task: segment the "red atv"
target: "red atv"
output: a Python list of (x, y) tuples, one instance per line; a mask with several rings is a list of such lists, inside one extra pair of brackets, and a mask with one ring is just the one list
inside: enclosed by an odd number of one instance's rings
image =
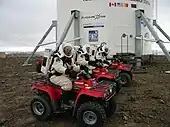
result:
[(118, 60), (117, 60), (113, 62), (112, 62), (111, 66), (108, 67), (109, 71), (110, 69), (113, 70), (119, 70), (120, 72), (120, 78), (121, 76), (120, 82), (122, 85), (126, 87), (127, 86), (131, 86), (132, 82), (132, 77), (133, 79), (132, 72), (133, 68), (132, 65), (123, 64), (123, 63)]
[[(50, 118), (52, 114), (57, 113), (62, 113), (67, 111), (71, 111), (73, 117), (76, 117), (78, 126), (85, 127), (89, 126), (94, 127), (102, 127), (106, 118), (110, 116), (115, 112), (116, 108), (116, 103), (114, 99), (114, 95), (116, 94), (116, 90), (115, 89), (116, 83), (109, 84), (103, 83), (104, 84), (99, 84), (95, 79), (91, 78), (89, 74), (83, 70), (77, 75), (77, 79), (73, 82), (73, 89), (66, 94), (56, 85), (48, 81), (41, 81), (37, 82), (32, 86), (32, 90), (36, 92), (36, 96), (34, 98), (31, 102), (31, 108), (33, 115), (40, 120), (46, 120)], [(64, 93), (67, 96), (63, 99), (62, 97)]]
[(93, 72), (94, 76), (98, 76), (99, 75), (103, 76), (110, 75), (114, 75), (116, 74), (120, 76), (120, 79), (116, 81), (120, 84), (122, 85), (120, 86), (130, 86), (132, 83), (132, 75), (131, 70), (132, 72), (132, 66), (126, 65), (120, 62), (114, 62), (110, 65), (108, 66), (104, 66), (104, 63), (99, 60), (97, 60), (94, 66), (97, 68), (93, 69)]
[(120, 82), (120, 73), (119, 75), (120, 71), (113, 71), (106, 69), (108, 68), (102, 67), (97, 66), (97, 68), (96, 66), (93, 70), (92, 68), (92, 77), (95, 78), (96, 78), (96, 80), (100, 82), (100, 81), (109, 83), (110, 82), (115, 82), (116, 84), (116, 92), (118, 93), (120, 90), (122, 86)]

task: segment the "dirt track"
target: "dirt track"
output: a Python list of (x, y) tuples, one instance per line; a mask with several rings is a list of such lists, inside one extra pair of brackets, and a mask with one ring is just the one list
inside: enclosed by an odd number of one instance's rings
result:
[[(165, 60), (162, 57), (158, 64), (147, 66), (147, 71), (150, 73), (144, 74), (138, 74), (134, 75), (133, 87), (128, 88), (124, 88), (117, 97), (118, 108), (114, 116), (107, 120), (106, 125), (108, 127), (170, 127), (170, 74), (164, 74), (164, 71), (170, 69), (170, 64)], [(34, 71), (34, 67), (21, 67), (24, 59), (15, 57), (15, 58), (0, 59), (0, 126), (9, 127), (36, 127), (74, 127), (74, 121), (71, 117), (67, 116), (55, 116), (52, 121), (44, 122), (39, 122), (32, 117), (29, 106), (32, 95), (30, 90), (31, 86), (36, 79), (37, 75)]]

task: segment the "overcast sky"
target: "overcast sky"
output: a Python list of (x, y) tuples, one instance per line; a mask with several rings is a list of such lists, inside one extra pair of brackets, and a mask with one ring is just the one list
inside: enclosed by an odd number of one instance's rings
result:
[[(0, 0), (0, 51), (2, 47), (8, 47), (29, 46), (33, 46), (37, 44), (37, 43), (40, 39), (49, 26), (52, 20), (57, 18), (56, 9), (56, 1), (58, 0)], [(170, 36), (170, 0), (158, 0), (158, 19), (159, 23)], [(51, 41), (53, 40), (55, 36), (52, 37), (52, 34), (51, 36), (52, 38), (46, 40)]]

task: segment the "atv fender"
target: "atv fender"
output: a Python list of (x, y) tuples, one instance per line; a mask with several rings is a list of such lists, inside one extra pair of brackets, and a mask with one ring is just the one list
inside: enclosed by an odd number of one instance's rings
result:
[(129, 71), (122, 70), (121, 73), (128, 73), (130, 76), (132, 81), (133, 77), (132, 73), (133, 72)]
[[(52, 102), (53, 101), (57, 100), (61, 97), (62, 91), (59, 89), (57, 89), (51, 86), (39, 84), (34, 84), (36, 85), (33, 85), (31, 89), (33, 90), (31, 91), (38, 90), (42, 91), (48, 94)], [(56, 94), (57, 93), (59, 94)]]
[(90, 101), (94, 101), (96, 98), (96, 100), (101, 98), (104, 99), (104, 93), (102, 92), (96, 91), (90, 92), (90, 89), (88, 92), (83, 90), (79, 95), (78, 93), (78, 95), (74, 103), (75, 103), (72, 114), (72, 117), (74, 117), (76, 113), (76, 109), (83, 103)]
[(117, 67), (116, 70), (127, 71), (131, 71), (132, 69), (132, 67), (130, 66), (123, 66), (121, 65)]
[(113, 74), (102, 74), (101, 76), (101, 74), (97, 76), (96, 80), (105, 79), (113, 80), (115, 77), (115, 75)]

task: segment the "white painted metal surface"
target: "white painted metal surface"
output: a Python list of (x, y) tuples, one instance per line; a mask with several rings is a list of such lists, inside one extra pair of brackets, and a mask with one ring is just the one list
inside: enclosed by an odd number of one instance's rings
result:
[[(81, 17), (80, 24), (80, 36), (84, 38), (81, 39), (81, 44), (89, 43), (92, 44), (98, 44), (104, 41), (109, 43), (109, 46), (111, 50), (110, 54), (120, 53), (121, 49), (121, 37), (123, 33), (127, 34), (128, 35), (129, 45), (129, 52), (134, 53), (135, 53), (135, 40), (136, 36), (135, 19), (135, 10), (139, 9), (143, 9), (145, 11), (145, 15), (150, 19), (152, 20), (154, 16), (154, 12), (155, 0), (70, 0), (72, 1), (64, 0), (57, 0), (57, 9), (58, 31), (58, 36), (60, 37), (66, 25), (71, 13), (71, 10), (79, 10), (80, 12)], [(151, 46), (151, 42), (145, 41), (144, 39), (143, 44), (143, 55), (150, 54), (152, 53)], [(145, 25), (142, 25), (142, 36), (147, 39), (152, 39), (151, 35), (149, 31)], [(66, 38), (66, 39), (70, 39), (74, 37), (73, 25), (72, 27)], [(123, 38), (123, 52), (127, 52), (127, 38)]]

